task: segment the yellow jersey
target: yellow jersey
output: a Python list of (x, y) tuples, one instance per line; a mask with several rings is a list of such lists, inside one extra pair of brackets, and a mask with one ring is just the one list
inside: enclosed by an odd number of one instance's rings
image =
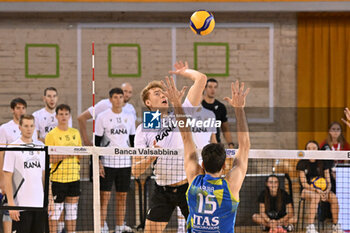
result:
[[(50, 180), (54, 182), (67, 183), (76, 181), (80, 180), (80, 167), (79, 158), (76, 156), (72, 157), (66, 158), (58, 162), (51, 165), (51, 171)], [(73, 128), (69, 128), (65, 132), (56, 127), (48, 133), (45, 138), (45, 145), (50, 146), (82, 146), (80, 134), (78, 130)]]

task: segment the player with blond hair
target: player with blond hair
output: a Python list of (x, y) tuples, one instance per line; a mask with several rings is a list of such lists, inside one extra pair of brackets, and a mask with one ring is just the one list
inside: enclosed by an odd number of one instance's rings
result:
[[(188, 185), (187, 179), (183, 169), (183, 156), (180, 154), (178, 158), (157, 157), (157, 159), (153, 157), (138, 158), (134, 158), (132, 170), (134, 175), (137, 176), (144, 172), (151, 164), (154, 164), (154, 173), (156, 177), (156, 187), (151, 198), (150, 208), (147, 213), (146, 221), (145, 232), (162, 232), (166, 226), (175, 208), (179, 206), (183, 215), (187, 218), (188, 214), (188, 208), (185, 195)], [(183, 148), (183, 143), (177, 127), (169, 126), (154, 130), (143, 129), (142, 123), (136, 130), (135, 141), (135, 147), (157, 147), (178, 149)], [(169, 73), (182, 76), (193, 81), (193, 84), (189, 90), (183, 105), (189, 112), (194, 110), (194, 107), (199, 106), (201, 99), (201, 93), (203, 92), (207, 78), (203, 73), (188, 68), (188, 63), (176, 62), (174, 71), (169, 71)], [(174, 118), (173, 113), (168, 113), (169, 107), (169, 102), (163, 91), (163, 87), (160, 81), (152, 81), (141, 91), (141, 97), (146, 107), (157, 114), (161, 114), (162, 122), (171, 122)]]

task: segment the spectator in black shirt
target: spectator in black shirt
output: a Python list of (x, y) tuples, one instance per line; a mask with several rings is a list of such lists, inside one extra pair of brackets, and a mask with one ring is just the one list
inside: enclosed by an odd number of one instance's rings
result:
[(252, 218), (255, 223), (262, 225), (266, 229), (270, 228), (270, 232), (282, 232), (291, 231), (295, 228), (292, 224), (296, 223), (296, 219), (294, 216), (293, 206), (292, 203), (293, 201), (290, 195), (284, 190), (280, 188), (279, 181), (278, 177), (275, 175), (271, 175), (266, 178), (265, 189), (260, 194), (258, 198), (259, 206), (259, 213), (254, 214)]
[[(221, 121), (221, 127), (225, 139), (229, 148), (234, 148), (234, 143), (232, 142), (232, 138), (227, 119), (227, 113), (225, 105), (216, 99), (215, 98), (216, 91), (218, 87), (218, 83), (217, 80), (213, 79), (208, 79), (207, 82), (204, 93), (202, 104), (203, 107), (214, 112), (216, 119)], [(216, 138), (218, 143), (222, 142), (221, 141), (220, 136), (220, 128), (217, 128)]]
[[(330, 168), (331, 163), (327, 161), (311, 159), (312, 160), (300, 160), (297, 165), (297, 171), (299, 171), (300, 182), (302, 191), (301, 192), (301, 198), (304, 198), (309, 204), (307, 216), (307, 220), (308, 224), (306, 233), (317, 233), (314, 224), (315, 217), (317, 212), (318, 205), (320, 201), (325, 202), (329, 202), (331, 206), (332, 219), (333, 223), (332, 228), (332, 233), (343, 233), (342, 229), (338, 223), (338, 217), (339, 207), (337, 198), (335, 194), (331, 191)], [(315, 188), (311, 181), (316, 177), (321, 177), (326, 179), (327, 188), (323, 192), (321, 189)], [(319, 144), (315, 141), (309, 141), (306, 145), (305, 150), (319, 150)]]

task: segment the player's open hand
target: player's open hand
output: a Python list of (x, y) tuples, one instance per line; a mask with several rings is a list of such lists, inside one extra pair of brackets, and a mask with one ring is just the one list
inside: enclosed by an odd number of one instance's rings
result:
[(169, 79), (168, 75), (165, 80), (166, 82), (165, 84), (162, 80), (161, 82), (164, 89), (164, 94), (173, 105), (175, 107), (181, 107), (182, 99), (184, 95), (187, 88), (186, 86), (183, 87), (181, 91), (177, 90), (173, 77), (170, 77)]
[(9, 210), (9, 214), (12, 220), (16, 221), (20, 221), (20, 212), (17, 210)]
[(349, 108), (345, 108), (344, 113), (346, 117), (346, 119), (342, 118), (341, 120), (349, 127), (350, 127), (350, 112)]
[(237, 79), (236, 81), (231, 83), (231, 86), (232, 98), (226, 97), (223, 99), (226, 101), (233, 107), (236, 108), (242, 108), (245, 106), (246, 98), (250, 90), (250, 88), (246, 88), (248, 89), (244, 90), (244, 82), (241, 82), (241, 85)]
[(187, 62), (183, 63), (182, 61), (178, 61), (174, 64), (175, 70), (173, 70), (169, 71), (169, 74), (180, 75), (185, 76), (183, 77), (187, 77), (185, 71), (186, 73), (186, 69), (188, 69), (188, 64)]

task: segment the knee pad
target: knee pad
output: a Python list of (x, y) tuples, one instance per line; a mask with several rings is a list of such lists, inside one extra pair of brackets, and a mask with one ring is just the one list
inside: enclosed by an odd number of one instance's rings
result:
[(65, 203), (65, 220), (75, 220), (77, 219), (78, 207), (78, 203)]
[(54, 213), (51, 217), (50, 219), (53, 220), (59, 220), (60, 217), (64, 207), (64, 203), (54, 203)]

